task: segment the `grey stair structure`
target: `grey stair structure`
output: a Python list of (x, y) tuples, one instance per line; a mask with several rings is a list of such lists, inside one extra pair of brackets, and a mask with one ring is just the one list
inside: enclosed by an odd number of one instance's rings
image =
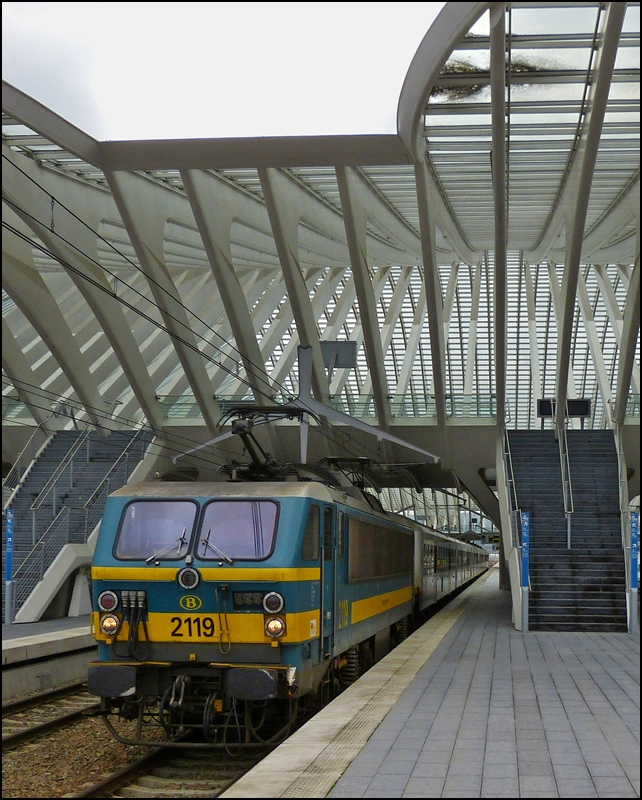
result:
[(562, 631), (627, 632), (625, 568), (620, 519), (617, 457), (613, 433), (607, 430), (568, 430), (567, 437), (574, 510), (571, 516), (571, 548), (567, 548), (567, 524), (565, 515), (559, 447), (554, 431), (508, 431), (516, 493), (519, 507), (530, 514), (530, 563), (529, 630)]
[[(47, 443), (8, 506), (14, 513), (13, 575), (14, 589), (14, 611), (18, 611), (65, 544), (84, 544), (102, 515), (107, 495), (124, 484), (142, 458), (152, 437), (151, 431), (113, 431), (108, 438), (103, 438), (95, 431), (58, 431)], [(3, 514), (2, 595), (4, 620), (6, 540), (6, 516)]]

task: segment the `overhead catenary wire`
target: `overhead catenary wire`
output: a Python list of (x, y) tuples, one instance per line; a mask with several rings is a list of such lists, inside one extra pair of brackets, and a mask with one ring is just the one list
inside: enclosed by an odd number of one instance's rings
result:
[[(32, 246), (38, 249), (84, 280), (90, 283), (157, 327), (164, 331), (173, 339), (199, 354), (249, 388), (253, 388), (249, 381), (227, 367), (146, 314), (118, 295), (116, 291), (110, 290), (29, 237), (7, 222), (3, 221), (3, 225)], [(181, 301), (151, 277), (137, 264), (96, 231), (70, 209), (59, 201), (33, 178), (3, 154), (4, 158), (44, 193), (63, 208), (75, 219), (111, 248), (134, 268), (181, 306), (185, 311), (221, 340), (242, 358), (240, 351)], [(155, 308), (209, 346), (213, 347), (226, 357), (230, 355), (185, 324), (130, 284), (84, 252), (74, 244), (55, 231), (53, 224), (50, 229), (52, 233), (114, 279), (118, 281)], [(336, 444), (352, 452), (368, 453), (376, 459), (380, 458), (378, 451), (366, 445), (355, 443), (357, 450), (345, 441), (338, 442), (334, 434), (329, 434), (330, 426), (321, 420), (321, 427), (325, 436)], [(5, 198), (6, 202), (22, 215), (26, 215), (38, 225), (46, 227), (43, 222)], [(273, 386), (281, 391), (286, 397), (289, 393), (283, 384), (270, 379)], [(250, 365), (261, 372), (265, 372), (265, 365), (254, 365), (250, 359), (245, 359)]]
[[(249, 385), (248, 381), (244, 381), (231, 370), (197, 347), (170, 330), (165, 326), (140, 310), (113, 291), (88, 276), (38, 242), (34, 242), (31, 238), (4, 220), (2, 225), (24, 241), (57, 261), (63, 266), (122, 304), (168, 334), (173, 339), (180, 341), (187, 347), (230, 374)], [(352, 444), (345, 441), (339, 441), (334, 434), (328, 432), (333, 429), (321, 420), (320, 427), (323, 435), (336, 444), (350, 451), (355, 454), (359, 452), (364, 453), (369, 451), (375, 459), (379, 459), (379, 453), (366, 445), (355, 443), (357, 451)], [(138, 292), (136, 292), (153, 305), (145, 296)], [(311, 409), (307, 410), (312, 413)]]

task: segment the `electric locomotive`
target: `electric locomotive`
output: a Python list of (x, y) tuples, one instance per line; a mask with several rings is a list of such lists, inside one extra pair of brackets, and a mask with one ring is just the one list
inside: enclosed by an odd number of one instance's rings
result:
[[(127, 744), (159, 744), (142, 735), (147, 725), (161, 725), (170, 737), (191, 728), (201, 728), (212, 745), (276, 742), (288, 735), (296, 719), (299, 700), (312, 698), (321, 705), (354, 680), (407, 634), (410, 625), (442, 598), (475, 578), (488, 568), (484, 549), (451, 539), (399, 515), (385, 512), (376, 498), (354, 487), (332, 487), (319, 481), (241, 482), (167, 482), (156, 480), (123, 487), (108, 497), (92, 565), (92, 629), (98, 644), (98, 660), (89, 666), (88, 691), (101, 697), (104, 717), (114, 736)], [(135, 736), (124, 739), (109, 721), (112, 714), (139, 721)]]

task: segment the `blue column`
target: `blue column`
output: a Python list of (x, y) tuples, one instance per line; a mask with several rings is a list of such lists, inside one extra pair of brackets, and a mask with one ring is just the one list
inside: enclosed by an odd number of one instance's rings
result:
[(13, 621), (13, 588), (12, 584), (13, 566), (13, 550), (14, 528), (14, 511), (9, 508), (6, 512), (6, 552), (5, 585), (5, 624), (11, 624)]

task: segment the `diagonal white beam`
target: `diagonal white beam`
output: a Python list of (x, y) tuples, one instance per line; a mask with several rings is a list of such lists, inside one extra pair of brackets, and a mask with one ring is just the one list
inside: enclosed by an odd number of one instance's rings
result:
[(605, 409), (609, 409), (612, 397), (610, 380), (607, 373), (599, 334), (597, 328), (592, 307), (583, 275), (578, 274), (577, 291), (580, 310), (582, 315), (590, 351), (593, 362), (599, 390)]
[[(358, 368), (355, 371), (351, 368), (343, 369), (337, 369), (334, 374), (331, 384), (331, 392), (334, 397), (342, 393), (352, 373), (359, 386), (359, 390), (361, 393), (361, 385)], [(375, 303), (379, 302), (390, 268), (386, 267), (378, 270), (373, 279), (373, 288), (375, 296)], [(357, 345), (357, 354), (363, 343), (363, 327), (356, 308), (352, 305), (352, 309), (355, 313), (357, 320), (350, 332), (349, 341), (354, 341)], [(353, 298), (356, 297), (356, 286), (354, 286), (354, 293)]]
[(429, 193), (428, 169), (425, 159), (415, 165), (415, 173), (424, 267), (424, 279), (426, 290), (426, 303), (430, 336), (431, 357), (433, 373), (433, 379), (440, 448), (442, 459), (446, 459), (447, 449), (446, 383), (443, 299), (439, 276), (435, 247), (435, 228), (434, 219), (431, 213), (431, 197)]
[(181, 173), (185, 187), (226, 312), (246, 373), (247, 378), (258, 404), (264, 405), (270, 402), (273, 390), (265, 370), (264, 362), (259, 348), (253, 323), (244, 294), (235, 271), (232, 259), (230, 238), (232, 223), (241, 210), (239, 193), (226, 184), (201, 171), (188, 170)]
[(328, 383), (324, 368), (317, 327), (306, 285), (301, 270), (298, 254), (298, 230), (300, 219), (300, 212), (292, 201), (292, 196), (287, 177), (277, 170), (272, 168), (258, 170), (267, 209), (297, 328), (300, 345), (312, 347), (312, 385), (315, 396), (323, 402), (327, 402), (329, 395)]
[(406, 395), (410, 382), (415, 361), (418, 354), (420, 341), (426, 313), (426, 294), (425, 283), (422, 283), (419, 294), (411, 328), (406, 344), (404, 357), (398, 380), (396, 391), (396, 395)]
[(7, 82), (2, 81), (2, 104), (3, 110), (12, 117), (79, 158), (98, 167), (102, 167), (103, 163), (102, 149), (100, 143), (78, 128), (43, 105)]
[[(49, 195), (36, 190), (36, 186), (16, 171), (6, 175), (3, 198), (23, 221), (40, 239), (47, 248), (59, 258), (63, 267), (91, 309), (107, 338), (118, 360), (151, 427), (158, 430), (162, 427), (162, 415), (149, 374), (124, 315), (122, 306), (115, 296), (104, 272), (97, 264), (96, 237), (92, 230), (82, 225), (67, 214), (58, 211), (54, 233), (49, 228), (51, 213)], [(59, 197), (64, 187), (54, 185), (60, 178), (28, 163), (20, 167), (31, 173), (37, 170), (36, 181)], [(74, 243), (74, 247), (65, 244), (64, 240)]]
[(148, 280), (150, 289), (163, 318), (163, 322), (171, 337), (177, 355), (182, 365), (203, 416), (204, 421), (211, 433), (216, 431), (220, 413), (195, 337), (179, 294), (164, 262), (162, 240), (165, 222), (169, 216), (163, 207), (150, 206), (150, 198), (147, 183), (137, 175), (119, 172), (107, 174), (107, 178), (122, 219), (127, 229), (131, 241)]
[(7, 378), (11, 381), (21, 401), (26, 405), (37, 424), (47, 430), (46, 421), (49, 415), (45, 412), (44, 408), (49, 402), (42, 397), (40, 392), (32, 390), (40, 384), (7, 322), (3, 316), (2, 323), (2, 366)]
[(477, 336), (481, 287), (482, 264), (478, 263), (475, 268), (472, 288), (471, 307), (466, 357), (466, 361), (464, 383), (464, 396), (472, 395), (473, 391), (473, 383), (476, 361)]
[(56, 302), (42, 278), (33, 265), (30, 251), (27, 244), (19, 240), (9, 231), (3, 229), (3, 261), (2, 280), (4, 288), (30, 322), (46, 344), (75, 391), (93, 425), (103, 425), (102, 412), (108, 410), (97, 391), (85, 358), (81, 352)]
[(615, 418), (619, 428), (624, 424), (626, 408), (631, 381), (631, 377), (635, 360), (636, 344), (639, 336), (640, 326), (640, 263), (639, 232), (638, 228), (637, 251), (627, 293), (618, 370), (615, 400)]
[(595, 79), (589, 98), (587, 117), (581, 137), (579, 158), (577, 172), (572, 176), (574, 195), (567, 207), (567, 239), (562, 294), (562, 310), (557, 359), (556, 421), (558, 425), (564, 418), (566, 405), (572, 330), (578, 278), (587, 211), (590, 197), (595, 167), (621, 30), (626, 12), (626, 3), (610, 3), (607, 11), (602, 43), (599, 53)]
[[(618, 347), (622, 345), (623, 316), (620, 310), (613, 286), (609, 277), (607, 269), (604, 265), (594, 265), (594, 269), (597, 275), (600, 289), (607, 311), (609, 319)], [(634, 393), (640, 393), (640, 372), (639, 367), (634, 361), (632, 369), (631, 384)]]
[(378, 318), (371, 278), (368, 267), (366, 231), (367, 215), (367, 201), (364, 202), (364, 188), (353, 168), (337, 167), (336, 172), (350, 254), (352, 270), (354, 276), (367, 361), (379, 426), (384, 430), (389, 430), (390, 422), (390, 407)]
[(526, 262), (524, 265), (524, 276), (527, 305), (528, 328), (530, 351), (530, 366), (532, 389), (532, 399), (533, 407), (536, 407), (537, 400), (543, 398), (542, 390), (541, 373), (539, 354), (534, 282), (530, 265)]
[[(382, 349), (384, 356), (391, 344), (393, 335), (396, 327), (399, 323), (399, 319), (410, 281), (412, 275), (413, 267), (404, 267), (395, 286), (392, 297), (389, 304), (381, 331), (381, 335)], [(371, 376), (369, 373), (363, 386), (363, 393), (368, 394), (371, 390)]]

